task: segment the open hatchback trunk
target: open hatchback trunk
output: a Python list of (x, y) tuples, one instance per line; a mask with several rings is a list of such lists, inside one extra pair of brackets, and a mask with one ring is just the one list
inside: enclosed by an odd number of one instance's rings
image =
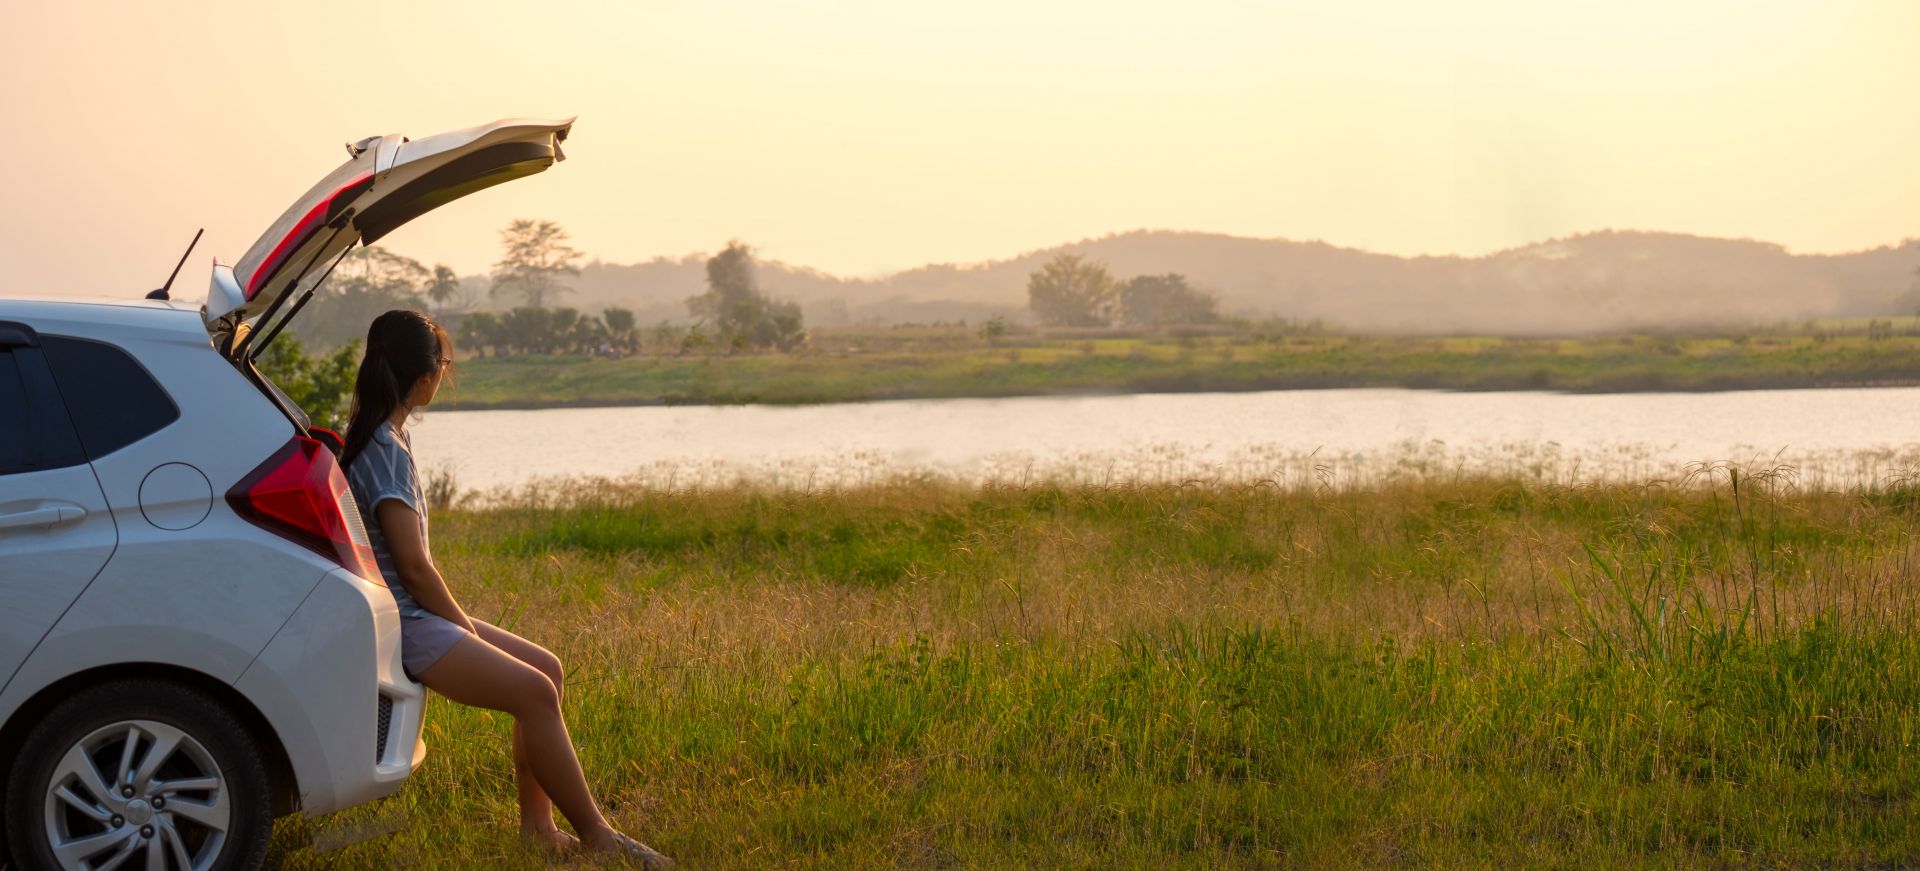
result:
[(203, 315), (217, 348), (244, 367), (296, 315), (340, 257), (354, 244), (371, 244), (416, 217), (470, 193), (543, 170), (564, 158), (560, 147), (574, 122), (513, 119), (413, 140), (397, 134), (372, 137), (347, 145), (350, 158), (295, 201), (231, 268), (216, 262)]

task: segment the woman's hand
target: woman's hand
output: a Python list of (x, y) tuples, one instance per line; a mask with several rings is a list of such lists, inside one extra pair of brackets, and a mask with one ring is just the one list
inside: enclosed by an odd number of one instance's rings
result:
[(412, 507), (397, 499), (385, 499), (378, 504), (376, 513), (392, 559), (407, 593), (425, 609), (477, 635), (475, 627), (448, 590), (421, 537), (419, 516)]

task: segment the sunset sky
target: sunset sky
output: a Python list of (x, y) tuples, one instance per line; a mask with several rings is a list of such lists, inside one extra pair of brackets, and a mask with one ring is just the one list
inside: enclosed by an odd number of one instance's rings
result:
[(1392, 253), (1474, 253), (1606, 227), (1766, 239), (1806, 253), (1858, 250), (1920, 235), (1920, 4), (1911, 0), (1748, 3), (1688, 0), (1241, 3), (1212, 0), (1154, 4), (981, 0), (964, 4), (881, 2), (698, 2), (281, 4), (252, 1), (190, 4), (8, 2), (0, 10), (0, 127), (11, 154), (0, 165), (0, 293), (138, 293), (157, 285), (197, 226), (209, 232), (180, 282), (186, 295), (202, 294), (210, 255), (235, 260), (292, 199), (345, 158), (341, 143), (378, 133), (428, 134), (510, 116), (579, 117), (566, 162), (549, 173), (477, 194), (418, 221), (382, 242), (402, 253), (477, 274), (496, 258), (498, 229), (514, 216), (556, 219), (589, 254), (618, 263), (711, 250), (738, 236), (770, 258), (863, 276), (931, 262), (971, 262), (1126, 229), (1166, 228), (1313, 240)]

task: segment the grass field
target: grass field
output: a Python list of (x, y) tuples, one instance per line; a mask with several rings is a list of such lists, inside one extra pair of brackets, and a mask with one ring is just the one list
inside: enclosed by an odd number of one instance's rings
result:
[(1673, 391), (1920, 384), (1920, 336), (1878, 320), (1872, 328), (1837, 323), (1772, 334), (1609, 336), (1551, 339), (1365, 336), (1244, 328), (1181, 336), (1101, 331), (1026, 333), (988, 342), (963, 327), (868, 328), (819, 331), (802, 354), (682, 355), (645, 353), (622, 360), (551, 357), (478, 358), (463, 360), (457, 388), (440, 399), (447, 407), (469, 408), (647, 404), (811, 403), (906, 398), (982, 397), (1097, 392), (1174, 392), (1367, 387), (1598, 392)]
[[(1908, 867), (1920, 865), (1920, 664), (1914, 532), (1920, 491), (1901, 481), (1844, 493), (1801, 488), (1773, 472), (1738, 476), (1718, 469), (1689, 481), (1567, 488), (1496, 479), (1426, 480), (1361, 488), (1004, 486), (975, 489), (921, 481), (828, 492), (567, 488), (521, 504), (436, 514), (435, 542), (444, 571), (471, 611), (549, 645), (569, 663), (568, 714), (587, 769), (617, 823), (693, 868), (1675, 867)], [(427, 764), (394, 800), (318, 821), (284, 820), (274, 853), (284, 867), (523, 867), (540, 861), (516, 844), (505, 718), (436, 701), (429, 707)], [(386, 826), (398, 832), (337, 847)]]

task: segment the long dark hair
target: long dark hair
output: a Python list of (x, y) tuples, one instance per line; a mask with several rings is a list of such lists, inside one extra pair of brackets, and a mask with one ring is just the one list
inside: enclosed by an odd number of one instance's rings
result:
[(357, 374), (341, 465), (349, 467), (364, 449), (381, 423), (389, 419), (419, 379), (440, 367), (443, 353), (450, 359), (452, 347), (447, 332), (424, 313), (410, 310), (391, 310), (377, 317), (369, 327), (364, 356)]

